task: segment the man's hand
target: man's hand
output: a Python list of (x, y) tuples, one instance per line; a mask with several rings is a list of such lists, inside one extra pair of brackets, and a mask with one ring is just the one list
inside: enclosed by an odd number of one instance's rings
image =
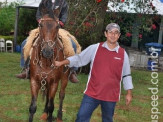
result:
[(129, 105), (131, 103), (132, 99), (132, 91), (130, 90), (127, 91), (126, 100), (126, 105)]
[(59, 61), (55, 61), (55, 66), (59, 67), (63, 65), (66, 65), (70, 63), (70, 61), (66, 59), (67, 60)]
[(55, 66), (59, 67), (63, 65), (62, 64), (60, 61), (55, 61)]

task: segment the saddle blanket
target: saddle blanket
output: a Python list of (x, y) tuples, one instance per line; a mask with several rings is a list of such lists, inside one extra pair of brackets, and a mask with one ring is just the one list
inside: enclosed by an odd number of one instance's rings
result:
[[(76, 38), (67, 31), (64, 29), (59, 29), (59, 37), (61, 41), (62, 41), (64, 54), (66, 58), (71, 56), (75, 55), (75, 52), (73, 48), (71, 40), (76, 44), (76, 52), (78, 55), (81, 51), (81, 47)], [(33, 41), (37, 39), (39, 36), (39, 28), (38, 28), (31, 30), (31, 31), (28, 37), (27, 36), (27, 41), (23, 49), (24, 56), (24, 60), (28, 60), (27, 59), (30, 55), (31, 49), (32, 51), (32, 46), (34, 43)]]

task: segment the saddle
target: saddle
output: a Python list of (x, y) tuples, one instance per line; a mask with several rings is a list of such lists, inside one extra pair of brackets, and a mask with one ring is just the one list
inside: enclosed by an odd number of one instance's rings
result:
[[(59, 37), (59, 41), (60, 45), (63, 45), (63, 51), (66, 58), (74, 55), (77, 53), (78, 55), (81, 51), (81, 47), (80, 45), (74, 36), (69, 33), (69, 32), (64, 29), (59, 29), (59, 33), (58, 31)], [(30, 57), (32, 50), (32, 46), (36, 45), (37, 43), (38, 37), (39, 39), (39, 28), (35, 28), (37, 29), (33, 29), (32, 32), (31, 30), (29, 36), (27, 37), (27, 41), (23, 49), (24, 56), (24, 60), (27, 60), (28, 57)], [(75, 42), (76, 48), (76, 53), (72, 45), (72, 40), (74, 44)]]

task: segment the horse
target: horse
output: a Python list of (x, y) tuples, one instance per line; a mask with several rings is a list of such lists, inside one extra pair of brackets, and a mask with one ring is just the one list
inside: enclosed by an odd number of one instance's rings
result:
[(30, 78), (31, 98), (31, 103), (29, 109), (29, 122), (32, 122), (35, 113), (37, 108), (37, 99), (40, 88), (42, 90), (46, 97), (46, 101), (43, 116), (42, 114), (41, 119), (47, 120), (50, 122), (52, 122), (53, 118), (52, 116), (54, 109), (54, 100), (58, 87), (59, 83), (61, 83), (60, 87), (59, 98), (59, 108), (57, 116), (57, 121), (62, 121), (62, 110), (63, 102), (65, 95), (65, 90), (68, 83), (68, 76), (70, 72), (68, 68), (65, 72), (64, 70), (64, 66), (59, 67), (55, 67), (55, 60), (59, 61), (64, 60), (63, 46), (61, 44), (58, 38), (59, 22), (57, 17), (51, 17), (47, 15), (43, 15), (43, 16), (39, 24), (39, 37), (35, 41), (32, 48), (33, 48), (31, 53), (30, 64)]

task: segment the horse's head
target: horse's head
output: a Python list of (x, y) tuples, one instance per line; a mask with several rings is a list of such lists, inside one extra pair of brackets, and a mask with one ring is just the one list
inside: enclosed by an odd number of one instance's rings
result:
[(43, 57), (48, 58), (52, 58), (54, 51), (54, 47), (57, 40), (58, 33), (59, 27), (59, 23), (58, 16), (57, 18), (59, 11), (58, 13), (59, 9), (54, 11), (53, 11), (50, 9), (46, 7), (48, 6), (44, 5), (46, 3), (42, 3), (41, 5), (40, 3), (41, 15), (42, 13), (42, 18), (39, 24), (40, 35), (41, 41), (41, 52), (43, 56)]
[(51, 58), (53, 55), (54, 51), (54, 47), (57, 39), (59, 27), (58, 20), (57, 20), (53, 18), (47, 17), (49, 16), (44, 16), (41, 20), (39, 24), (40, 32), (40, 37), (42, 42), (41, 45), (41, 49), (42, 53), (45, 58)]

